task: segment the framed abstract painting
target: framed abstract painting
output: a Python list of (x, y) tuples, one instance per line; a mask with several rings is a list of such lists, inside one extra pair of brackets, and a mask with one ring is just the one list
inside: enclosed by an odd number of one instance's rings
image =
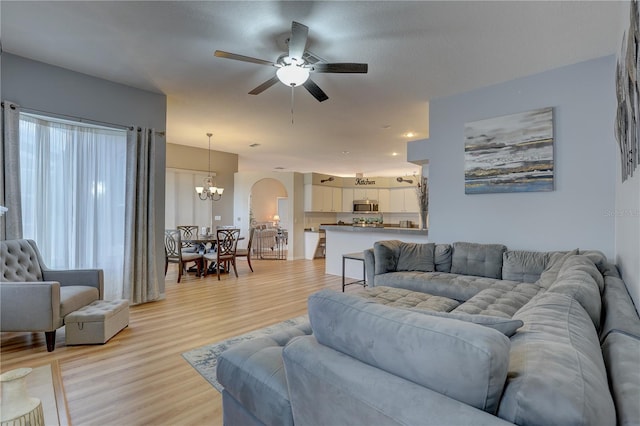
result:
[(553, 109), (549, 107), (540, 109), (467, 123), (464, 130), (465, 138), (465, 194), (521, 192), (550, 191), (554, 190), (554, 160)]

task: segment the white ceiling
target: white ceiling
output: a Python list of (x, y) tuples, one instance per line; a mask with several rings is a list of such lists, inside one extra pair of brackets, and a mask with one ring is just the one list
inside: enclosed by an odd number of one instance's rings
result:
[[(207, 148), (206, 132), (213, 132), (212, 148), (239, 154), (240, 171), (270, 171), (280, 166), (286, 171), (317, 172), (343, 176), (387, 176), (411, 174), (418, 168), (406, 162), (406, 141), (428, 137), (428, 99), (446, 96), (617, 52), (626, 3), (616, 2), (569, 1), (427, 2), (365, 1), (249, 2), (241, 1), (41, 2), (4, 0), (0, 3), (2, 48), (7, 52), (158, 93), (167, 94), (167, 142)], [(273, 61), (286, 50), (284, 43), (294, 19), (310, 27), (307, 50), (330, 62), (368, 62), (369, 74), (313, 74), (313, 79), (330, 98), (320, 104), (303, 88), (295, 88), (293, 125), (291, 111), (291, 90), (280, 83), (255, 96), (246, 93), (274, 75), (275, 68), (213, 57), (216, 49)], [(407, 139), (406, 132), (417, 134)]]

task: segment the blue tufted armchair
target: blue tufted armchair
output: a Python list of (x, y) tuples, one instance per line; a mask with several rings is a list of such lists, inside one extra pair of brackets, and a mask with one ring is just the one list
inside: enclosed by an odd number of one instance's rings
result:
[(99, 269), (71, 270), (52, 270), (47, 268), (34, 241), (25, 239), (0, 241), (1, 276), (0, 283), (0, 331), (12, 331), (45, 332), (47, 348), (49, 352), (54, 351), (56, 330), (64, 325), (65, 316), (96, 300), (103, 299), (103, 271)]

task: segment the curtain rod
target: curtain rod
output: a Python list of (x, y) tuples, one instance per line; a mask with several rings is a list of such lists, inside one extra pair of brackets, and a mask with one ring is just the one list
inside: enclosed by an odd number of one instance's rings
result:
[[(21, 107), (21, 110), (27, 113), (41, 114), (50, 116), (56, 118), (69, 119), (83, 123), (92, 124), (110, 127), (118, 128), (124, 130), (136, 130), (135, 126), (128, 126), (119, 124), (100, 121), (96, 120), (88, 119), (81, 117), (71, 115), (56, 113), (30, 108), (25, 108)], [(165, 131), (155, 131), (156, 135), (165, 136)], [(9, 104), (10, 108), (15, 109), (16, 106), (13, 104)], [(137, 131), (141, 131), (143, 129), (138, 126)], [(1, 104), (3, 108), (5, 105), (4, 100)]]

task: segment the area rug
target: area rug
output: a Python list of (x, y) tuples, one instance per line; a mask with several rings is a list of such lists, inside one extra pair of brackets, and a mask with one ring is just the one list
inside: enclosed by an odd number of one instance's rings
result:
[(239, 343), (256, 338), (270, 335), (278, 332), (285, 328), (302, 324), (308, 321), (308, 315), (299, 316), (261, 329), (256, 330), (215, 343), (203, 346), (189, 351), (182, 354), (185, 360), (199, 373), (216, 389), (221, 392), (223, 388), (216, 378), (216, 370), (218, 357), (223, 351), (232, 346)]

